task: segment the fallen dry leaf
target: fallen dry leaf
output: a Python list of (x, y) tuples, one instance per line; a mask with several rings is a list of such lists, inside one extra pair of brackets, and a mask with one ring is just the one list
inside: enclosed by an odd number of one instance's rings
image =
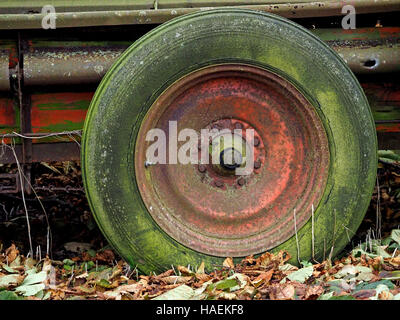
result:
[(104, 251), (97, 253), (96, 252), (95, 260), (106, 262), (110, 262), (115, 260), (115, 256), (112, 250), (104, 250)]
[(309, 286), (306, 288), (305, 295), (305, 299), (308, 300), (314, 300), (324, 293), (324, 289), (322, 286), (318, 285), (313, 285), (315, 286)]
[(274, 272), (274, 270), (272, 269), (270, 270), (262, 273), (257, 276), (258, 277), (251, 282), (257, 287), (268, 284), (271, 279)]
[(273, 284), (269, 289), (270, 300), (292, 300), (294, 296), (295, 292), (295, 287), (291, 284)]
[(223, 263), (223, 267), (229, 268), (233, 269), (234, 267), (233, 259), (230, 257), (229, 257), (225, 259)]
[(177, 267), (179, 272), (183, 275), (190, 275), (194, 272), (190, 271), (187, 267), (181, 266), (179, 266)]
[(19, 255), (19, 251), (18, 250), (14, 244), (13, 244), (5, 251), (6, 257), (7, 255), (7, 260), (9, 264), (13, 262), (17, 257)]
[(178, 284), (186, 283), (194, 278), (191, 276), (169, 276), (161, 279), (161, 281), (162, 281), (167, 284), (173, 284), (180, 283)]

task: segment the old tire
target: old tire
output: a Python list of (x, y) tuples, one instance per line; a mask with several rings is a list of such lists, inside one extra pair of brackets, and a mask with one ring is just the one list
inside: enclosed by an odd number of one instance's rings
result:
[[(311, 258), (314, 244), (315, 259), (320, 259), (333, 248), (334, 255), (342, 250), (361, 222), (369, 203), (376, 175), (377, 147), (375, 128), (367, 100), (356, 78), (341, 59), (325, 44), (299, 25), (275, 15), (245, 10), (226, 9), (201, 12), (177, 18), (156, 28), (134, 43), (116, 62), (103, 79), (92, 101), (85, 123), (82, 147), (83, 178), (87, 196), (93, 213), (100, 228), (108, 240), (122, 257), (145, 272), (163, 270), (173, 265), (199, 265), (203, 260), (208, 268), (221, 264), (225, 256), (231, 255), (239, 259), (244, 255), (261, 253), (267, 250), (288, 250), (295, 264), (298, 249), (302, 260)], [(310, 209), (311, 203), (304, 204), (302, 212), (293, 210), (295, 193), (291, 196), (286, 193), (279, 194), (281, 212), (275, 212), (282, 225), (273, 226), (275, 231), (264, 238), (244, 247), (235, 242), (235, 250), (229, 251), (230, 237), (221, 234), (226, 252), (217, 249), (219, 237), (206, 248), (202, 248), (201, 239), (191, 242), (189, 233), (182, 236), (172, 227), (167, 230), (157, 215), (162, 211), (149, 214), (149, 196), (144, 202), (142, 181), (136, 177), (147, 177), (134, 161), (143, 146), (137, 144), (141, 124), (158, 98), (177, 81), (202, 70), (217, 70), (220, 66), (249, 68), (248, 74), (262, 72), (288, 84), (280, 88), (293, 87), (301, 98), (309, 113), (320, 125), (310, 126), (304, 133), (304, 155), (311, 146), (312, 134), (321, 137), (320, 148), (314, 150), (313, 156), (296, 165), (314, 169), (319, 182), (311, 189), (314, 211), (312, 216)], [(290, 149), (294, 144), (290, 139), (297, 139), (290, 126), (286, 126)], [(202, 228), (212, 228), (205, 222), (199, 222), (199, 235)], [(293, 222), (297, 213), (297, 246)], [(258, 128), (265, 139), (265, 144), (271, 143), (262, 128)], [(246, 77), (246, 86), (258, 86)], [(229, 227), (246, 235), (246, 229)], [(254, 126), (255, 117), (245, 120)], [(282, 156), (293, 151), (282, 149)], [(270, 163), (266, 152), (264, 163)], [(265, 188), (272, 188), (264, 180)], [(288, 166), (288, 175), (294, 174)], [(222, 197), (223, 191), (215, 190)], [(214, 230), (222, 230), (217, 224)], [(286, 232), (280, 237), (280, 229)], [(257, 219), (263, 219), (257, 212)], [(308, 117), (303, 123), (309, 123)], [(276, 164), (277, 155), (273, 159)]]

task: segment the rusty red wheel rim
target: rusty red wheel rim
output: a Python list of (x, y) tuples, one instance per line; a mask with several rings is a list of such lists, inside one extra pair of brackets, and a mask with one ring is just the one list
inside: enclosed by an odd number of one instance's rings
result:
[[(329, 169), (329, 145), (322, 121), (311, 104), (289, 81), (266, 69), (242, 64), (221, 64), (207, 67), (193, 72), (176, 81), (161, 94), (148, 111), (141, 125), (135, 147), (135, 162), (136, 180), (143, 200), (151, 216), (166, 233), (181, 244), (199, 252), (216, 256), (243, 256), (263, 252), (280, 244), (295, 234), (294, 214), (297, 229), (301, 228), (312, 215), (311, 206), (317, 207), (325, 188)], [(255, 133), (254, 169), (250, 175), (242, 176), (220, 174), (210, 163), (205, 165), (183, 164), (161, 164), (146, 166), (146, 151), (152, 142), (146, 140), (146, 134), (151, 129), (157, 128), (163, 130), (169, 139), (169, 121), (177, 121), (177, 132), (187, 127), (198, 132), (205, 128), (219, 127), (234, 128), (253, 128)], [(178, 142), (178, 149), (186, 142)]]

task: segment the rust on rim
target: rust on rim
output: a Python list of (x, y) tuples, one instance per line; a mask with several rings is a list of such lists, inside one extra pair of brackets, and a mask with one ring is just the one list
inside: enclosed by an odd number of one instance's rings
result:
[[(297, 228), (301, 228), (311, 216), (311, 206), (317, 207), (325, 188), (329, 167), (329, 147), (324, 127), (314, 108), (307, 100), (291, 83), (272, 72), (258, 67), (241, 64), (218, 64), (195, 71), (179, 79), (161, 94), (148, 111), (141, 125), (135, 147), (135, 163), (136, 179), (143, 201), (154, 220), (167, 234), (183, 245), (202, 253), (224, 257), (229, 256), (236, 257), (260, 253), (278, 245), (294, 235), (294, 209), (296, 213)], [(225, 126), (227, 128), (254, 128), (254, 170), (248, 175), (240, 176), (223, 173), (212, 164), (157, 164), (145, 168), (147, 147), (153, 143), (145, 140), (147, 132), (154, 128), (162, 129), (168, 137), (169, 121), (177, 121), (177, 132), (188, 127), (200, 133), (201, 129)], [(224, 167), (240, 165), (241, 155), (237, 154), (235, 160)], [(186, 141), (178, 141), (179, 148)]]

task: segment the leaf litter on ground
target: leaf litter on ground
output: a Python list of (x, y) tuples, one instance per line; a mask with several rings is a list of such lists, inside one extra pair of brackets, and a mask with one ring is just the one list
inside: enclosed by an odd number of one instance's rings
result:
[[(218, 299), (229, 300), (240, 299), (244, 300), (259, 299), (290, 300), (400, 300), (400, 230), (398, 224), (400, 216), (400, 162), (392, 152), (380, 153), (379, 181), (380, 187), (375, 189), (370, 208), (363, 222), (369, 230), (373, 226), (376, 212), (380, 210), (383, 218), (381, 228), (386, 231), (383, 240), (367, 235), (364, 241), (347, 250), (348, 253), (333, 261), (313, 262), (302, 261), (301, 266), (295, 266), (289, 263), (290, 255), (284, 251), (273, 253), (267, 252), (259, 256), (250, 256), (237, 263), (230, 257), (226, 258), (222, 266), (208, 273), (203, 262), (198, 266), (174, 266), (162, 273), (145, 275), (123, 261), (111, 249), (97, 250), (88, 244), (70, 241), (64, 244), (64, 249), (74, 254), (59, 260), (52, 260), (47, 257), (34, 259), (23, 256), (15, 244), (8, 245), (6, 250), (0, 242), (0, 300), (62, 300), (125, 300), (174, 299), (213, 300)], [(54, 173), (64, 171), (61, 166)]]
[[(28, 299), (33, 300), (87, 299), (92, 300), (180, 300), (184, 299), (199, 300), (240, 300), (261, 299), (286, 300), (396, 300), (400, 299), (400, 251), (391, 249), (390, 244), (399, 243), (398, 230), (394, 230), (382, 247), (385, 252), (384, 256), (378, 254), (376, 245), (360, 250), (354, 249), (350, 254), (332, 262), (313, 263), (302, 262), (302, 267), (297, 267), (288, 263), (290, 256), (285, 250), (275, 254), (267, 252), (257, 257), (250, 256), (235, 265), (232, 258), (227, 258), (222, 267), (209, 273), (205, 272), (204, 263), (195, 268), (188, 266), (176, 266), (160, 274), (144, 275), (121, 260), (116, 262), (114, 252), (104, 252), (102, 261), (96, 260), (99, 254), (90, 254), (84, 252), (74, 258), (61, 261), (51, 260), (47, 257), (39, 261), (20, 255), (16, 247), (12, 246), (0, 254), (0, 300)], [(10, 253), (13, 263), (12, 267), (9, 261)]]

